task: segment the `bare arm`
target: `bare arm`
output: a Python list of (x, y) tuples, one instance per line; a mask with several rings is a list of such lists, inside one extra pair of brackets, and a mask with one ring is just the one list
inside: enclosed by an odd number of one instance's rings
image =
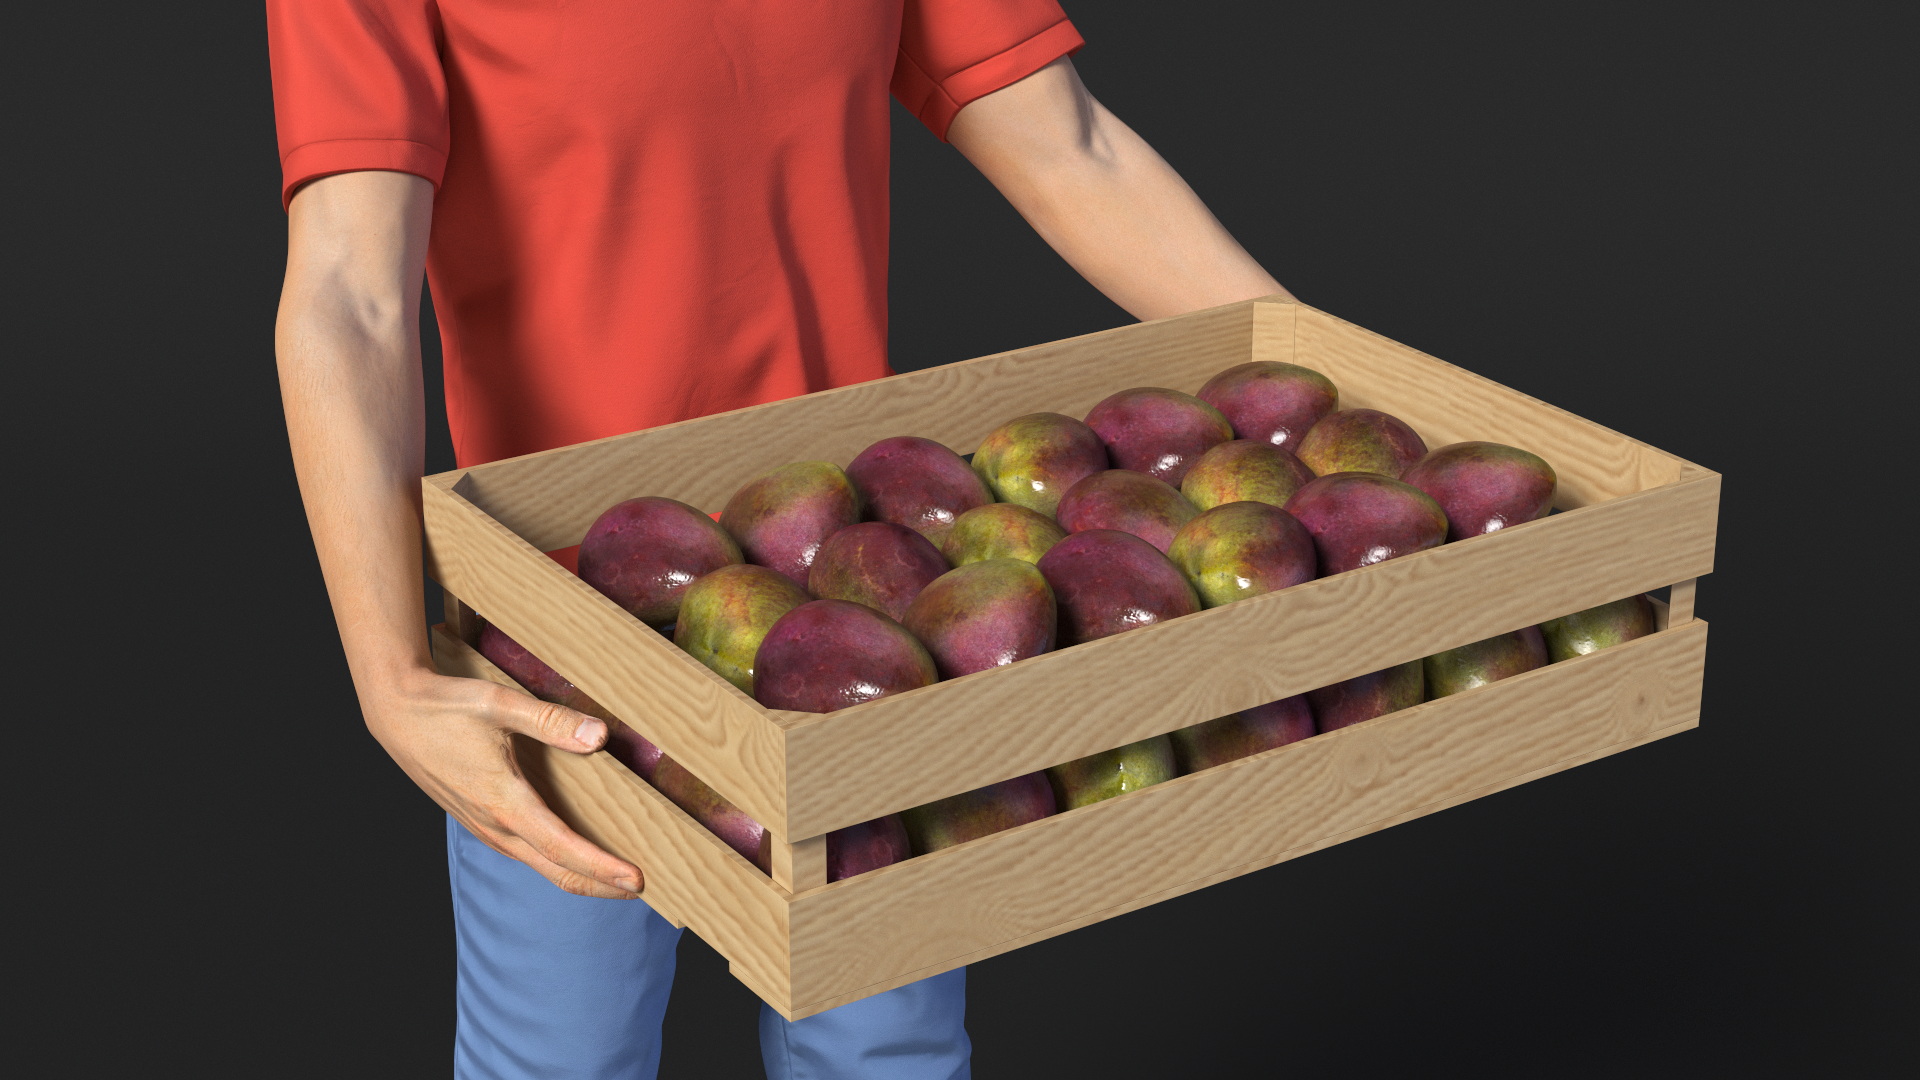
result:
[(289, 261), (276, 330), (278, 365), (294, 463), (338, 627), (368, 728), (392, 757), (424, 791), (485, 843), (528, 864), (567, 891), (605, 897), (633, 897), (641, 888), (640, 871), (575, 834), (544, 806), (513, 761), (510, 735), (517, 732), (569, 751), (591, 752), (606, 740), (602, 721), (480, 681), (439, 676), (432, 667), (424, 630), (419, 481), (423, 470), (424, 417), (418, 334), (419, 303), (432, 201), (427, 180), (395, 172), (352, 172), (320, 179), (302, 188), (290, 205)]
[(1149, 145), (1090, 95), (1064, 56), (1030, 76), (965, 106), (953, 120), (947, 136), (1061, 256), (1107, 297), (1142, 321), (1287, 291), (1242, 249), (1185, 182)]

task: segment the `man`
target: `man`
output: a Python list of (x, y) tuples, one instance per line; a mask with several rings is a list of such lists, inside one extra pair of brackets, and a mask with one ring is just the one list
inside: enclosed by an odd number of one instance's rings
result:
[[(1088, 95), (1067, 58), (1083, 41), (1054, 0), (597, 0), (519, 5), (479, 0), (268, 0), (271, 54), (291, 240), (276, 343), (294, 464), (366, 725), (407, 774), (447, 812), (458, 951), (456, 1074), (477, 1077), (652, 1077), (678, 933), (639, 901), (645, 870), (597, 848), (549, 812), (512, 764), (510, 732), (577, 753), (596, 751), (607, 736), (601, 721), (480, 682), (436, 675), (423, 633), (418, 480), (423, 470), (423, 411), (417, 321), (422, 272), (430, 278), (445, 348), (447, 406), (459, 464), (471, 465), (889, 374), (885, 359), (889, 93), (967, 157), (1090, 284), (1143, 320), (1281, 291), (1152, 149)], [(790, 1024), (765, 1010), (761, 1045), (770, 1077), (967, 1077), (962, 970)]]

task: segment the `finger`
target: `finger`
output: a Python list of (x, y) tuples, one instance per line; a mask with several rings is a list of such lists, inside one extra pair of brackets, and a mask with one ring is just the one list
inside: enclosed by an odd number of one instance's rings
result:
[(589, 753), (601, 748), (606, 742), (609, 728), (604, 720), (559, 705), (503, 688), (488, 701), (488, 718), (507, 730), (526, 735), (556, 748), (578, 753)]
[[(500, 827), (510, 840), (517, 841), (543, 861), (571, 874), (635, 896), (644, 888), (644, 876), (638, 867), (605, 851), (574, 831), (541, 802), (530, 786), (523, 784), (525, 799), (501, 817)], [(533, 863), (516, 852), (508, 852), (518, 858)]]
[(608, 885), (566, 869), (544, 858), (521, 842), (516, 845), (520, 850), (519, 856), (522, 861), (563, 891), (577, 895), (609, 899), (639, 899), (638, 893)]

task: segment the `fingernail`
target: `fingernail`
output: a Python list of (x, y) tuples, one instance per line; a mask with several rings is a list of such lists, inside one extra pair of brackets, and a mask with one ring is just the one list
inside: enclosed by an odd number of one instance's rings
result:
[(621, 878), (616, 880), (615, 884), (628, 891), (637, 894), (641, 891), (641, 884), (638, 878), (629, 876)]
[(573, 736), (577, 742), (590, 746), (598, 744), (605, 732), (605, 725), (597, 719), (589, 718), (582, 721), (575, 731)]

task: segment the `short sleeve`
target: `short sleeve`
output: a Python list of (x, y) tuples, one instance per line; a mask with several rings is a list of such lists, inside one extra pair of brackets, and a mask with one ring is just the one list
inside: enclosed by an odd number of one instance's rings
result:
[(1056, 0), (905, 0), (898, 55), (891, 83), (892, 94), (944, 142), (952, 120), (964, 105), (1028, 76), (1059, 57), (1074, 53), (1085, 43)]
[(284, 206), (302, 183), (331, 174), (366, 169), (400, 171), (422, 176), (438, 187), (444, 171), (448, 145), (446, 81), (439, 54), (439, 20), (436, 0), (267, 0), (269, 49)]

